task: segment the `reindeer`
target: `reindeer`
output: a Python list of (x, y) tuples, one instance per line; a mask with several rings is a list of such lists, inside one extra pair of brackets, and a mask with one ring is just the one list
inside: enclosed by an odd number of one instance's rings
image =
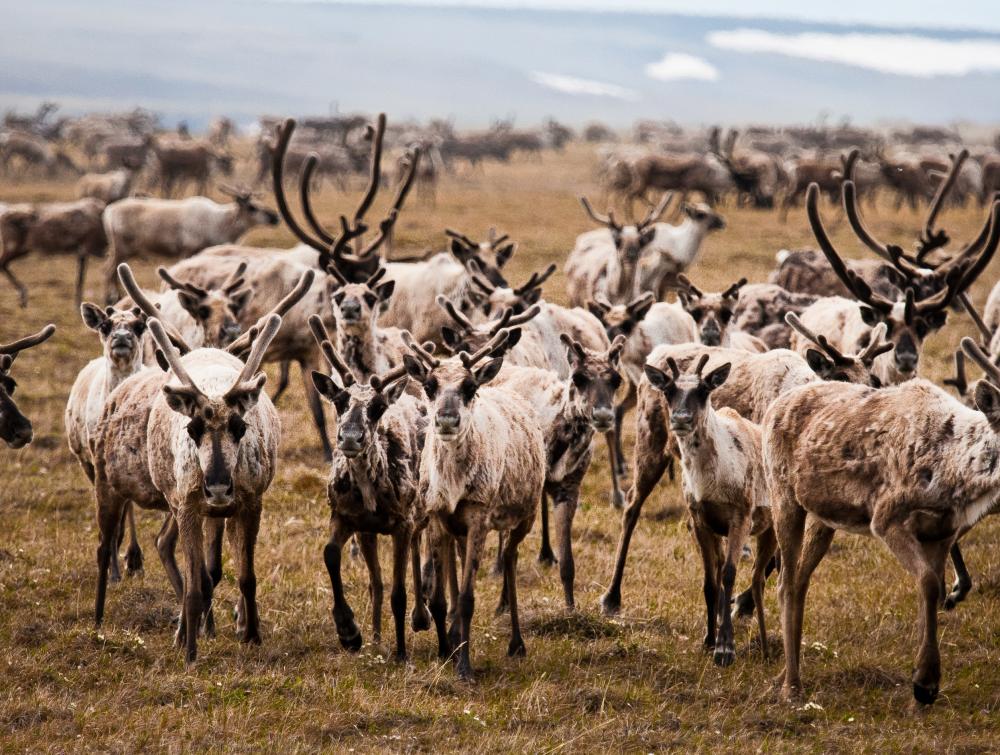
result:
[(43, 254), (75, 254), (77, 258), (76, 301), (79, 305), (82, 301), (87, 263), (90, 257), (104, 257), (108, 244), (102, 221), (104, 203), (95, 199), (82, 199), (73, 202), (45, 203), (9, 206), (0, 216), (0, 270), (17, 290), (21, 308), (28, 307), (28, 291), (9, 268), (10, 263), (34, 251)]
[[(259, 370), (267, 345), (281, 326), (281, 316), (271, 315), (257, 333), (245, 364), (230, 353), (211, 349), (197, 350), (181, 358), (157, 319), (151, 318), (148, 325), (172, 374), (151, 404), (148, 428), (148, 460), (151, 482), (166, 500), (178, 527), (180, 543), (185, 559), (182, 611), (177, 634), (178, 644), (184, 643), (186, 665), (193, 666), (197, 655), (197, 637), (203, 616), (210, 614), (214, 582), (204, 562), (203, 520), (225, 518), (236, 561), (241, 596), (237, 606), (237, 633), (242, 643), (261, 644), (254, 569), (254, 551), (261, 513), (261, 500), (274, 476), (281, 421), (263, 390), (267, 375)], [(108, 549), (102, 537), (102, 570), (107, 567)]]
[(742, 278), (720, 293), (705, 293), (695, 287), (685, 275), (681, 274), (677, 279), (677, 290), (679, 300), (684, 309), (696, 323), (700, 342), (709, 346), (720, 346), (756, 352), (767, 352), (767, 346), (760, 339), (738, 330), (732, 323), (740, 291), (747, 283), (747, 278)]
[[(735, 659), (732, 618), (729, 609), (738, 564), (747, 538), (753, 536), (756, 540), (751, 591), (758, 616), (759, 639), (763, 656), (767, 658), (767, 640), (762, 596), (766, 577), (765, 570), (775, 552), (775, 541), (763, 477), (760, 427), (729, 408), (714, 410), (710, 395), (728, 379), (732, 364), (723, 363), (706, 375), (701, 374), (710, 356), (704, 352), (692, 373), (682, 373), (673, 357), (667, 358), (670, 375), (648, 363), (644, 372), (653, 387), (664, 394), (669, 410), (670, 431), (677, 440), (680, 452), (684, 493), (704, 567), (704, 592), (707, 614), (707, 630), (703, 645), (713, 651), (714, 662), (721, 666), (731, 665)], [(721, 629), (716, 633), (716, 617), (721, 617)], [(724, 560), (722, 543), (723, 536), (726, 540)]]
[[(879, 364), (879, 376), (883, 383), (892, 384), (909, 379), (916, 374), (920, 348), (927, 335), (943, 326), (947, 318), (946, 308), (957, 298), (961, 298), (992, 257), (1000, 240), (1000, 222), (991, 222), (989, 233), (983, 232), (971, 245), (937, 269), (918, 276), (918, 268), (896, 247), (886, 247), (886, 255), (897, 263), (898, 269), (913, 276), (902, 301), (894, 301), (875, 293), (861, 278), (846, 266), (827, 235), (817, 208), (818, 187), (811, 187), (807, 193), (807, 209), (812, 229), (823, 252), (836, 274), (861, 303), (860, 307), (849, 300), (838, 297), (821, 298), (802, 313), (802, 322), (815, 330), (825, 332), (837, 348), (848, 350), (862, 346), (876, 322), (885, 322), (895, 346), (891, 357), (883, 355)], [(854, 198), (852, 181), (844, 182), (845, 205), (852, 226), (863, 242), (873, 248), (879, 245), (860, 222)], [(931, 245), (939, 247), (947, 241), (947, 235), (933, 234), (934, 211), (925, 225), (925, 249)], [(993, 209), (993, 216), (1000, 217), (1000, 201)], [(947, 189), (943, 184), (938, 196), (942, 198)], [(937, 198), (931, 210), (940, 204)], [(916, 260), (923, 259), (922, 253), (918, 253)]]
[(21, 353), (42, 343), (50, 338), (55, 333), (55, 326), (50, 324), (37, 333), (7, 344), (0, 344), (0, 439), (10, 448), (19, 449), (29, 444), (33, 438), (33, 429), (31, 421), (19, 410), (13, 398), (18, 383), (10, 374), (13, 363)]
[(424, 604), (419, 557), (420, 535), (428, 520), (424, 499), (418, 495), (418, 475), (427, 422), (427, 409), (422, 399), (404, 393), (408, 379), (405, 365), (380, 375), (372, 375), (367, 382), (356, 380), (354, 371), (338, 353), (318, 316), (313, 315), (308, 323), (332, 370), (340, 377), (341, 385), (320, 371), (311, 373), (318, 392), (335, 406), (338, 416), (337, 448), (331, 467), (328, 495), (331, 511), (330, 538), (323, 552), (334, 595), (333, 616), (340, 644), (353, 652), (361, 649), (362, 637), (345, 596), (341, 573), (342, 547), (354, 533), (360, 533), (363, 554), (368, 566), (373, 613), (373, 634), (377, 643), (381, 635), (382, 584), (377, 549), (377, 536), (389, 534), (393, 540), (393, 577), (390, 599), (395, 625), (397, 661), (405, 661), (406, 568), (411, 555), (415, 604), (411, 619), (414, 632), (430, 628), (430, 617)]
[(789, 312), (798, 315), (816, 300), (817, 296), (792, 292), (778, 285), (768, 284), (749, 284), (741, 287), (732, 318), (734, 327), (739, 331), (755, 336), (765, 343), (768, 348), (789, 348), (791, 332), (786, 323), (785, 317)]
[(638, 386), (643, 374), (643, 366), (650, 353), (659, 345), (697, 342), (699, 337), (697, 324), (678, 302), (655, 302), (653, 293), (647, 292), (625, 305), (612, 305), (605, 301), (588, 302), (588, 308), (600, 321), (605, 328), (608, 339), (612, 341), (621, 334), (626, 340), (621, 359), (621, 365), (627, 379), (626, 395), (616, 404), (615, 411), (615, 475), (623, 477), (627, 472), (624, 452), (621, 445), (623, 421), (626, 413), (636, 405)]
[(279, 218), (274, 212), (255, 203), (250, 193), (226, 188), (234, 202), (219, 204), (205, 197), (193, 197), (181, 200), (128, 198), (110, 205), (104, 213), (103, 222), (110, 248), (106, 269), (106, 291), (109, 302), (117, 298), (116, 270), (119, 264), (132, 258), (159, 255), (177, 258), (188, 257), (209, 246), (234, 241), (255, 227), (263, 225), (276, 226)]
[[(820, 251), (811, 249), (789, 251), (781, 249), (776, 256), (777, 266), (769, 276), (769, 282), (795, 294), (809, 295), (815, 298), (829, 296), (850, 296), (851, 292), (845, 286)], [(864, 281), (879, 295), (892, 299), (898, 299), (908, 283), (906, 279), (892, 264), (879, 260), (844, 260), (844, 264)]]
[(635, 286), (636, 269), (643, 251), (652, 241), (656, 233), (656, 222), (666, 209), (672, 197), (672, 192), (665, 192), (657, 206), (651, 208), (643, 220), (635, 225), (621, 225), (611, 210), (604, 216), (597, 214), (586, 197), (581, 196), (580, 201), (589, 217), (604, 228), (589, 231), (578, 236), (574, 248), (569, 254), (564, 269), (567, 279), (567, 291), (571, 305), (582, 306), (588, 301), (602, 297), (614, 304), (622, 303), (630, 298)]
[[(125, 380), (143, 369), (143, 338), (146, 331), (146, 318), (138, 307), (106, 308), (87, 302), (80, 309), (84, 324), (99, 335), (103, 353), (83, 367), (76, 377), (70, 392), (64, 415), (67, 440), (71, 451), (80, 464), (91, 484), (95, 483), (94, 453), (92, 441), (95, 437), (108, 397)], [(128, 522), (131, 534), (130, 546), (126, 554), (126, 573), (133, 576), (142, 570), (142, 552), (138, 545), (133, 510), (127, 505), (123, 512)], [(121, 574), (118, 559), (118, 548), (124, 529), (119, 525), (119, 535), (111, 562), (111, 582), (120, 582)]]
[(724, 218), (706, 205), (682, 203), (680, 207), (685, 216), (681, 224), (656, 223), (654, 239), (644, 250), (639, 260), (632, 297), (648, 291), (653, 292), (659, 300), (665, 299), (668, 290), (675, 285), (677, 276), (693, 265), (707, 236), (726, 227)]
[(988, 341), (990, 354), (1000, 354), (1000, 319), (1000, 281), (993, 288), (988, 296), (984, 311), (984, 319), (985, 325), (990, 334)]
[[(437, 629), (440, 656), (445, 657), (457, 650), (457, 672), (461, 679), (472, 679), (470, 652), (475, 580), (489, 529), (507, 532), (504, 548), (504, 599), (510, 613), (511, 636), (507, 655), (518, 656), (526, 652), (520, 629), (516, 588), (517, 548), (531, 527), (546, 475), (546, 447), (539, 420), (528, 401), (517, 392), (489, 384), (499, 373), (511, 331), (504, 330), (474, 354), (442, 361), (416, 346), (403, 358), (410, 376), (422, 384), (429, 403), (429, 424), (434, 428), (427, 435), (421, 459), (418, 493), (433, 516), (433, 588), (429, 607)], [(464, 554), (452, 629), (446, 632), (445, 580), (454, 581), (454, 551), (451, 538), (464, 542)]]
[(227, 177), (232, 175), (232, 158), (207, 141), (182, 139), (159, 140), (152, 143), (152, 149), (158, 165), (159, 179), (163, 197), (168, 198), (173, 197), (175, 187), (194, 182), (198, 195), (207, 194), (208, 182), (214, 173), (220, 173)]
[[(669, 366), (665, 361), (669, 356), (685, 371), (706, 352), (709, 356), (708, 366), (712, 371), (725, 362), (732, 364), (731, 376), (714, 392), (713, 406), (729, 407), (748, 420), (759, 424), (766, 410), (777, 397), (800, 386), (821, 380), (842, 379), (842, 373), (866, 385), (876, 384), (865, 360), (874, 358), (882, 347), (865, 354), (865, 359), (857, 355), (851, 369), (820, 353), (805, 359), (789, 350), (777, 349), (761, 353), (692, 344), (658, 346), (649, 356), (646, 363), (662, 371)], [(624, 513), (612, 580), (601, 600), (602, 611), (610, 616), (619, 612), (621, 604), (621, 587), (630, 541), (643, 504), (671, 463), (670, 438), (668, 428), (669, 409), (662, 394), (653, 387), (645, 374), (638, 387), (638, 407), (633, 479)], [(741, 596), (739, 605), (747, 606), (747, 597)]]
[(1000, 456), (1000, 372), (969, 338), (962, 341), (963, 350), (987, 372), (975, 388), (976, 411), (966, 407), (933, 384), (919, 378), (878, 392), (862, 386), (828, 383), (806, 386), (776, 399), (762, 421), (765, 473), (782, 564), (779, 588), (786, 667), (777, 678), (787, 699), (801, 695), (800, 652), (805, 600), (812, 572), (823, 558), (837, 530), (877, 536), (915, 580), (920, 597), (917, 630), (920, 645), (913, 677), (913, 696), (919, 704), (930, 705), (938, 696), (940, 680), (940, 654), (937, 641), (937, 609), (943, 593), (942, 577), (946, 556), (957, 538), (995, 506), (1000, 489), (1000, 471), (995, 464), (980, 463)]
[(79, 178), (76, 184), (76, 197), (81, 198), (94, 198), (106, 204), (112, 203), (128, 197), (132, 192), (135, 181), (138, 174), (138, 166), (123, 168), (102, 173), (86, 173)]

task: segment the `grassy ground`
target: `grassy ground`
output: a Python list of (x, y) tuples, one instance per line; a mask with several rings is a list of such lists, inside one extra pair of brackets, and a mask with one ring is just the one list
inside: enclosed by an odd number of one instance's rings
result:
[[(620, 516), (607, 506), (608, 470), (602, 445), (589, 475), (575, 525), (578, 612), (565, 614), (557, 572), (537, 565), (537, 532), (522, 547), (519, 588), (528, 658), (507, 659), (508, 620), (493, 618), (499, 580), (481, 575), (472, 646), (477, 683), (464, 685), (436, 657), (432, 632), (411, 637), (411, 661), (403, 667), (388, 660), (391, 640), (349, 656), (337, 643), (330, 614), (331, 594), (321, 554), (327, 535), (326, 473), (299, 389), (291, 391), (280, 407), (284, 429), (279, 474), (266, 498), (256, 564), (265, 644), (258, 649), (238, 646), (228, 610), (221, 610), (219, 638), (202, 641), (197, 669), (186, 673), (169, 624), (176, 607), (152, 543), (160, 517), (139, 513), (146, 574), (110, 588), (104, 628), (92, 629), (96, 539), (92, 491), (64, 441), (62, 411), (78, 368), (97, 353), (97, 337), (84, 328), (72, 302), (73, 262), (32, 257), (15, 264), (31, 288), (32, 304), (25, 312), (0, 280), (0, 339), (9, 340), (53, 320), (60, 330), (46, 346), (25, 354), (16, 365), (20, 403), (36, 424), (36, 442), (20, 453), (4, 449), (0, 499), (0, 744), (4, 750), (298, 750), (661, 751), (666, 749), (853, 751), (993, 751), (1000, 734), (1000, 555), (993, 547), (1000, 523), (987, 522), (968, 536), (966, 554), (977, 585), (965, 605), (941, 618), (944, 685), (933, 709), (913, 711), (909, 679), (915, 645), (916, 596), (911, 582), (883, 547), (869, 539), (839, 535), (812, 584), (805, 625), (804, 676), (808, 705), (780, 704), (768, 681), (781, 669), (781, 659), (761, 660), (749, 624), (738, 627), (736, 665), (720, 670), (700, 648), (704, 625), (700, 562), (678, 505), (678, 489), (665, 483), (650, 500), (633, 541), (620, 619), (604, 619), (595, 608), (611, 572)], [(400, 251), (441, 245), (446, 224), (478, 237), (492, 223), (522, 244), (512, 263), (516, 282), (549, 261), (562, 261), (576, 234), (590, 227), (574, 195), (595, 194), (592, 155), (583, 148), (448, 180), (435, 210), (413, 204), (404, 214), (398, 233)], [(741, 276), (764, 280), (778, 248), (808, 244), (811, 237), (801, 210), (782, 226), (774, 214), (726, 208), (729, 229), (710, 239), (691, 277), (704, 289), (717, 288)], [(922, 373), (943, 379), (958, 338), (973, 331), (965, 316), (952, 316), (953, 323), (930, 339)], [(370, 613), (363, 563), (347, 560), (347, 588), (368, 644)], [(69, 197), (70, 184), (0, 183), (0, 201)], [(919, 219), (907, 210), (895, 215), (884, 205), (874, 226), (885, 238), (909, 241)], [(960, 239), (971, 237), (983, 214), (972, 208), (945, 214), (944, 223)], [(771, 648), (781, 645), (773, 579), (766, 592)], [(329, 223), (347, 199), (327, 189), (318, 207)], [(284, 228), (251, 234), (250, 244), (285, 244), (291, 240)], [(227, 560), (218, 606), (230, 607), (238, 592)], [(563, 300), (563, 282), (558, 276), (547, 286), (549, 299)], [(978, 302), (997, 276), (995, 264), (975, 291)], [(140, 281), (152, 285), (154, 262), (138, 264)], [(851, 255), (858, 253), (840, 225), (836, 234)], [(88, 294), (97, 300), (101, 292), (95, 273)]]

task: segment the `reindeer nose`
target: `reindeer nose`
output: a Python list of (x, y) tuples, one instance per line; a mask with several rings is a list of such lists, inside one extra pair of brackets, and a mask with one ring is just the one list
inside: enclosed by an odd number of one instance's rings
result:
[(338, 434), (338, 446), (345, 456), (349, 458), (357, 455), (361, 450), (362, 433), (356, 431), (343, 429)]
[(207, 501), (212, 504), (228, 503), (232, 499), (234, 492), (234, 483), (230, 475), (227, 480), (214, 480), (211, 482), (206, 481), (203, 487), (203, 492)]
[(591, 419), (594, 427), (598, 432), (606, 432), (612, 428), (614, 421), (614, 412), (611, 408), (605, 407), (594, 408)]
[(902, 373), (907, 374), (914, 372), (917, 365), (917, 354), (903, 353), (901, 354), (897, 352), (896, 357), (896, 362), (898, 370)]
[(341, 312), (345, 320), (350, 321), (356, 320), (360, 318), (361, 310), (360, 302), (352, 299), (344, 301), (341, 305)]
[(456, 434), (459, 428), (460, 420), (459, 415), (447, 414), (438, 414), (436, 420), (436, 428), (439, 435), (447, 436)]
[(13, 449), (19, 449), (29, 444), (33, 438), (33, 429), (30, 421), (25, 419), (23, 423), (19, 423), (13, 430), (7, 442), (8, 446)]
[(711, 346), (718, 346), (721, 341), (721, 335), (720, 331), (714, 328), (708, 328), (701, 331), (701, 340), (704, 345)]

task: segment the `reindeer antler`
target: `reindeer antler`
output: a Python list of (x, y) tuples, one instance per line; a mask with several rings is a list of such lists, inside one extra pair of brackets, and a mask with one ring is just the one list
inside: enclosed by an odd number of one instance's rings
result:
[(551, 263), (545, 270), (540, 273), (534, 271), (527, 282), (518, 288), (514, 289), (514, 293), (521, 296), (536, 288), (540, 288), (546, 280), (554, 274), (557, 269), (556, 263)]
[(991, 331), (972, 302), (968, 297), (960, 297), (960, 301), (964, 308), (983, 337), (983, 342), (984, 346), (989, 344), (993, 336), (993, 331)]
[(205, 298), (208, 294), (207, 290), (203, 289), (192, 283), (180, 281), (173, 277), (166, 268), (161, 266), (157, 268), (157, 274), (171, 289), (188, 293), (201, 298)]
[(722, 293), (723, 298), (729, 298), (733, 299), (738, 297), (739, 291), (742, 287), (746, 285), (748, 280), (745, 276), (733, 284)]
[[(304, 297), (314, 282), (315, 276), (315, 271), (310, 269), (305, 271), (301, 276), (293, 289), (275, 305), (269, 313), (258, 319), (255, 326), (259, 332), (266, 325), (265, 321), (276, 316), (280, 319)], [(226, 349), (228, 353), (239, 355), (249, 348), (256, 346), (257, 334), (253, 332), (254, 328), (252, 328), (235, 339)]]
[(954, 387), (958, 394), (964, 398), (968, 390), (968, 384), (965, 367), (965, 353), (959, 348), (954, 355), (955, 369), (956, 373), (954, 378), (947, 378), (943, 380), (944, 384)]
[(404, 330), (402, 336), (404, 343), (414, 354), (419, 359), (424, 362), (426, 366), (433, 368), (440, 366), (441, 361), (433, 356), (433, 344), (428, 343), (422, 344), (418, 344), (409, 332)]
[(696, 287), (685, 274), (681, 273), (676, 276), (676, 285), (672, 286), (671, 287), (690, 296), (697, 298), (701, 298), (705, 295), (701, 290)]
[(147, 324), (151, 333), (168, 365), (178, 379), (183, 384), (203, 395), (181, 362), (181, 356), (174, 347), (171, 339), (158, 318), (154, 316), (148, 319)]
[(650, 209), (646, 216), (637, 226), (640, 231), (643, 230), (648, 226), (660, 218), (667, 208), (674, 195), (674, 191), (665, 191), (659, 203)]
[[(160, 311), (146, 296), (139, 286), (130, 268), (127, 263), (120, 263), (117, 269), (119, 279), (123, 287), (135, 304), (147, 318), (159, 319)], [(161, 323), (161, 327), (181, 354), (185, 354), (191, 351), (190, 347), (176, 329), (168, 323)]]
[(475, 329), (474, 324), (449, 300), (443, 295), (439, 294), (436, 298), (436, 303), (445, 310), (448, 314), (464, 331), (468, 332)]
[(225, 294), (230, 295), (238, 290), (244, 285), (245, 281), (244, 275), (248, 267), (248, 262), (244, 259), (223, 283), (220, 288)]
[(945, 199), (954, 186), (962, 166), (969, 156), (969, 151), (964, 148), (958, 154), (950, 156), (951, 165), (949, 170), (939, 185), (931, 202), (928, 211), (920, 241), (921, 247), (926, 248), (930, 246), (938, 248), (947, 244), (949, 237), (944, 231), (935, 234), (934, 228), (936, 220)]
[(477, 363), (486, 357), (493, 354), (498, 348), (507, 343), (512, 331), (508, 329), (502, 329), (486, 343), (471, 355), (465, 352), (460, 352), (458, 356), (464, 367), (469, 370)]
[(613, 213), (609, 210), (606, 216), (599, 215), (593, 208), (587, 197), (580, 195), (579, 200), (589, 217), (597, 223), (605, 226), (616, 231), (622, 231), (622, 226), (615, 221)]
[(56, 332), (56, 326), (53, 324), (48, 324), (39, 332), (4, 345), (0, 345), (0, 354), (9, 355), (16, 355), (20, 352), (38, 345), (49, 339)]
[(961, 342), (961, 346), (966, 355), (974, 361), (986, 374), (987, 379), (996, 387), (1000, 387), (1000, 368), (990, 360), (989, 356), (969, 337), (964, 337)]

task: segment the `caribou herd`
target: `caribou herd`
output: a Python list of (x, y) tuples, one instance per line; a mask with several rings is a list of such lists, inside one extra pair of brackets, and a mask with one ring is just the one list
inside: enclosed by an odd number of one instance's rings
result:
[[(154, 510), (164, 517), (154, 544), (181, 609), (175, 641), (193, 665), (200, 635), (214, 635), (213, 592), (222, 577), (223, 538), (228, 537), (240, 590), (235, 622), (241, 642), (262, 642), (253, 559), (265, 494), (274, 479), (282, 430), (274, 403), (288, 387), (291, 363), (297, 363), (329, 471), (330, 531), (322, 556), (332, 586), (334, 627), (341, 646), (356, 652), (363, 642), (342, 576), (343, 548), (353, 540), (368, 569), (374, 636), (380, 638), (383, 591), (377, 538), (392, 538), (391, 608), (397, 659), (407, 658), (407, 631), (435, 629), (440, 658), (454, 660), (459, 677), (471, 679), (476, 581), (494, 530), (502, 589), (499, 610), (510, 614), (510, 656), (525, 655), (517, 593), (518, 548), (540, 514), (541, 560), (557, 565), (567, 611), (576, 609), (573, 522), (599, 434), (610, 449), (610, 501), (623, 510), (614, 569), (599, 606), (608, 616), (619, 612), (629, 547), (644, 503), (664, 473), (679, 474), (692, 532), (704, 567), (705, 646), (720, 667), (736, 661), (735, 620), (757, 614), (760, 653), (768, 657), (764, 589), (776, 570), (785, 665), (778, 682), (788, 698), (801, 694), (800, 653), (806, 592), (835, 532), (875, 535), (911, 574), (920, 596), (914, 698), (925, 705), (936, 700), (941, 680), (936, 611), (964, 600), (972, 585), (958, 541), (1000, 502), (1000, 284), (978, 312), (968, 289), (989, 267), (1000, 242), (1000, 202), (985, 188), (989, 165), (958, 149), (945, 161), (890, 162), (884, 149), (799, 160), (791, 169), (766, 135), (709, 134), (706, 153), (605, 153), (606, 188), (634, 201), (658, 190), (642, 220), (597, 211), (584, 196), (581, 215), (599, 227), (581, 234), (563, 261), (568, 307), (544, 298), (555, 264), (514, 282), (507, 266), (518, 244), (492, 231), (481, 242), (449, 228), (447, 249), (421, 259), (389, 259), (392, 235), (413, 186), (444, 156), (463, 155), (473, 164), (517, 150), (536, 153), (546, 141), (497, 123), (490, 132), (459, 138), (446, 123), (420, 132), (397, 128), (396, 188), (384, 218), (368, 218), (385, 179), (387, 121), (340, 118), (305, 123), (308, 138), (294, 142), (295, 120), (275, 121), (259, 141), (260, 179), (270, 177), (277, 213), (243, 190), (228, 189), (232, 202), (128, 196), (147, 153), (160, 163), (163, 193), (233, 169), (224, 157), (234, 125), (219, 122), (206, 140), (156, 136), (145, 113), (51, 125), (48, 110), (19, 122), (2, 142), (4, 166), (16, 157), (51, 172), (62, 162), (47, 140), (58, 130), (105, 159), (109, 173), (81, 177), (77, 202), (0, 207), (0, 268), (28, 305), (28, 292), (7, 265), (30, 251), (73, 254), (80, 260), (76, 291), (83, 323), (97, 334), (93, 359), (79, 372), (65, 409), (65, 435), (95, 492), (98, 532), (95, 621), (105, 620), (109, 580), (120, 580), (119, 549), (128, 526), (125, 574), (144, 569), (136, 518)], [(722, 291), (703, 290), (691, 270), (707, 237), (727, 228), (720, 200), (730, 189), (757, 206), (773, 206), (782, 187), (785, 211), (803, 197), (818, 250), (781, 251), (769, 282), (734, 281)], [(926, 218), (909, 249), (879, 241), (865, 222), (862, 200), (889, 185), (908, 203), (928, 198)], [(53, 326), (0, 347), (0, 436), (11, 449), (31, 443), (33, 426), (15, 405), (14, 359), (54, 334)], [(919, 377), (923, 347), (959, 306), (970, 315), (977, 331), (962, 340), (950, 391)], [(315, 213), (313, 195), (326, 177), (339, 183), (359, 172), (368, 179), (354, 213), (325, 224)], [(847, 224), (876, 260), (846, 260), (829, 237), (818, 205), (824, 193), (842, 202)], [(943, 207), (971, 196), (989, 205), (980, 232), (961, 243), (937, 225)], [(290, 249), (239, 245), (247, 230), (281, 219), (301, 243)], [(105, 303), (82, 302), (88, 258), (105, 257)], [(127, 261), (155, 257), (177, 260), (159, 271), (160, 289), (140, 287)], [(753, 557), (748, 589), (737, 593), (739, 563), (751, 540)], [(636, 442), (628, 464), (622, 429), (628, 412), (634, 412)], [(281, 382), (269, 397), (263, 364), (279, 364)], [(289, 202), (285, 177), (298, 171), (299, 212)], [(943, 587), (949, 554), (957, 575), (950, 593)], [(569, 134), (552, 122), (544, 134), (563, 143)], [(970, 386), (967, 359), (983, 370), (984, 378)], [(336, 416), (336, 434), (328, 437), (324, 405)]]

